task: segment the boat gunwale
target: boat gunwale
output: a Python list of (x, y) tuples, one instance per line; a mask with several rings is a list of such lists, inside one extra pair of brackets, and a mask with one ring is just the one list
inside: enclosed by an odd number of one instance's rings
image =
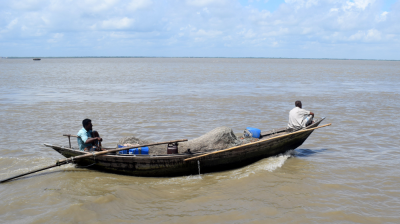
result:
[[(151, 155), (146, 155), (144, 154), (140, 155), (134, 154), (127, 154), (113, 155), (107, 154), (98, 156), (101, 157), (105, 157), (114, 158), (112, 157), (119, 158), (131, 158), (140, 159), (159, 158), (178, 158), (192, 156), (196, 155), (196, 156), (204, 154), (207, 154), (204, 152), (196, 152), (198, 153), (188, 154), (171, 154)], [(63, 146), (52, 145), (50, 144), (44, 143), (45, 146), (48, 147), (55, 149), (52, 147), (58, 148), (76, 153), (88, 154), (92, 154), (91, 153), (83, 151), (73, 149)]]

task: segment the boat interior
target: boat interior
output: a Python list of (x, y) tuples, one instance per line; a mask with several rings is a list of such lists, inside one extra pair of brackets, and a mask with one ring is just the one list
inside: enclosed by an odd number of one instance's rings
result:
[[(276, 137), (300, 130), (317, 127), (321, 121), (322, 122), (325, 118), (314, 118), (313, 123), (308, 126), (304, 128), (295, 130), (286, 128), (287, 127), (277, 129), (273, 129), (268, 131), (261, 132), (260, 137), (261, 138), (251, 138), (247, 141), (243, 141), (243, 144), (245, 144)], [(156, 156), (159, 157), (168, 157), (175, 156), (179, 157), (188, 155), (188, 153), (170, 154), (151, 154), (153, 153), (145, 154), (127, 154), (109, 153), (108, 155), (120, 156), (127, 157), (125, 156), (142, 157)], [(63, 147), (62, 148), (70, 150), (78, 151), (81, 153), (87, 154), (91, 152), (85, 152), (81, 151), (76, 147), (65, 147), (67, 146)], [(193, 155), (193, 156), (198, 155), (206, 154), (206, 152), (196, 152), (194, 153), (189, 153)], [(157, 146), (158, 147), (163, 147), (166, 149), (167, 145), (166, 144)], [(122, 147), (121, 150), (123, 149)]]

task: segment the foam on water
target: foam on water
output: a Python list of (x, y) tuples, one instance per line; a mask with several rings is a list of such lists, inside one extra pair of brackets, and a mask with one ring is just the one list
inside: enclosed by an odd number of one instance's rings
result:
[(260, 172), (267, 171), (272, 172), (281, 167), (282, 167), (286, 160), (292, 156), (294, 152), (293, 150), (292, 150), (282, 154), (272, 157), (267, 158), (255, 163), (237, 170), (233, 171), (229, 176), (230, 178), (239, 179), (247, 177), (252, 174), (255, 174)]
[(218, 180), (235, 179), (241, 179), (247, 177), (252, 174), (255, 174), (260, 172), (267, 171), (272, 172), (284, 165), (285, 161), (293, 155), (294, 155), (294, 150), (291, 150), (286, 153), (264, 159), (255, 163), (236, 170), (230, 170), (222, 172), (214, 173), (210, 173), (198, 175), (192, 175), (180, 177), (171, 178), (159, 180), (154, 184), (159, 185), (168, 185), (197, 183), (205, 178), (214, 178)]
[(162, 180), (157, 179), (156, 183), (153, 184), (160, 185), (178, 185), (183, 184), (198, 183), (199, 180), (203, 180), (203, 175), (191, 175), (187, 176), (177, 177), (172, 178), (160, 179)]

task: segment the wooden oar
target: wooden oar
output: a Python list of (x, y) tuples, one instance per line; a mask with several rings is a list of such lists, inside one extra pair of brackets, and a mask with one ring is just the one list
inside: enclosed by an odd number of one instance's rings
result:
[(167, 144), (171, 143), (188, 141), (188, 139), (182, 139), (180, 140), (170, 141), (164, 142), (160, 142), (147, 144), (130, 147), (118, 148), (110, 150), (97, 152), (88, 153), (83, 155), (67, 158), (68, 159), (59, 160), (53, 165), (39, 169), (31, 171), (30, 172), (11, 177), (0, 181), (0, 183), (3, 183), (13, 179), (44, 170), (63, 165), (73, 162), (74, 160), (78, 160), (84, 158), (94, 156), (98, 156), (113, 152), (117, 152), (123, 150), (148, 146)]
[[(307, 129), (300, 130), (298, 131), (283, 135), (279, 136), (278, 136), (264, 140), (259, 141), (250, 143), (247, 143), (248, 145), (255, 144), (266, 141), (268, 141), (279, 138), (284, 137), (291, 135), (296, 134), (303, 132), (311, 131), (316, 129), (324, 127), (329, 126), (332, 124), (331, 123), (318, 127)], [(213, 152), (197, 156), (185, 159), (184, 161), (188, 161), (196, 159), (207, 156), (213, 154), (215, 154), (232, 150), (244, 146), (242, 145), (238, 146), (237, 146), (226, 149)]]

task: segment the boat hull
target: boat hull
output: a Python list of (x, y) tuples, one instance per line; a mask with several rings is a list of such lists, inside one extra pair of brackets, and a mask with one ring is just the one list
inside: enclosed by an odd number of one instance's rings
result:
[[(199, 173), (199, 163), (201, 173), (205, 173), (221, 171), (242, 167), (250, 164), (264, 158), (281, 154), (298, 147), (310, 136), (313, 131), (306, 131), (297, 133), (287, 134), (283, 133), (281, 137), (263, 138), (259, 141), (235, 147), (229, 150), (218, 153), (209, 154), (202, 157), (187, 161), (183, 160), (193, 157), (207, 153), (166, 155), (104, 155), (96, 157), (91, 156), (75, 161), (78, 166), (110, 172), (128, 175), (155, 177), (167, 177), (197, 174)], [(85, 154), (88, 153), (64, 147), (45, 144), (47, 146), (52, 148), (67, 158)], [(307, 128), (317, 127), (322, 120), (320, 120)]]

